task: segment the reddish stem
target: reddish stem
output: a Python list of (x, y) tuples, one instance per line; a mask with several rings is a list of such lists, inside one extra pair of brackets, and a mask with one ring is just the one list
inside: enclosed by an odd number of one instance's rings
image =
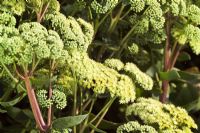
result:
[(178, 45), (177, 45), (174, 53), (173, 54), (172, 58), (171, 59), (171, 65), (169, 67), (170, 71), (174, 66), (180, 53), (182, 47)]
[[(167, 13), (166, 20), (167, 20), (166, 25), (166, 33), (167, 35), (165, 48), (164, 52), (165, 50), (164, 57), (164, 70), (165, 72), (168, 71), (170, 60), (170, 31), (171, 33), (170, 28), (170, 15), (171, 14)], [(162, 83), (162, 94), (160, 96), (160, 101), (164, 103), (167, 101), (167, 95), (169, 86), (168, 82), (169, 83), (168, 81), (164, 80)]]
[(36, 123), (38, 127), (40, 130), (41, 131), (46, 132), (48, 128), (48, 126), (46, 125), (42, 116), (40, 108), (38, 104), (34, 90), (31, 86), (31, 84), (28, 74), (26, 73), (24, 77), (25, 84), (27, 91), (28, 98), (31, 106), (31, 108), (33, 112), (34, 117), (36, 121)]
[[(171, 34), (170, 25), (170, 15), (168, 12), (166, 20), (169, 20), (166, 23), (166, 32), (167, 36), (165, 49), (164, 60), (164, 72), (166, 72), (172, 69), (174, 66), (180, 53), (181, 48), (178, 44), (177, 46), (177, 42), (174, 43), (175, 50), (171, 51), (174, 52), (170, 55), (171, 50), (170, 47), (170, 32)], [(167, 80), (163, 80), (162, 85), (162, 94), (160, 96), (160, 100), (163, 104), (164, 103), (167, 101), (167, 96), (169, 88), (169, 81)]]
[(50, 3), (49, 1), (44, 8), (42, 12), (42, 8), (37, 14), (37, 22), (41, 23), (42, 20), (45, 14), (46, 13)]

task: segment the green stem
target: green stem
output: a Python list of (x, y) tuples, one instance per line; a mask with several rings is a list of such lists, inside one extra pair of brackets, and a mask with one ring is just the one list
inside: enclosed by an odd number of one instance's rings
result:
[[(88, 116), (83, 125), (81, 129), (80, 128), (80, 133), (83, 133), (85, 129), (87, 126), (87, 125), (89, 118), (90, 117)], [(89, 116), (91, 112), (93, 108), (94, 104), (96, 100), (97, 99), (92, 99), (91, 105), (89, 111), (88, 112)]]
[(30, 75), (32, 75), (33, 74), (37, 67), (40, 62), (40, 60), (36, 60), (38, 61), (32, 65), (32, 70), (31, 68)]
[(83, 106), (82, 110), (84, 111), (92, 101), (92, 99), (91, 99), (87, 100), (87, 101)]
[[(0, 62), (1, 64), (4, 69), (10, 78), (16, 83), (20, 82), (19, 81), (19, 80), (15, 78), (5, 65), (1, 60)], [(20, 88), (19, 92), (26, 92), (26, 89), (24, 87), (23, 88), (21, 84), (19, 84), (19, 88)]]
[[(50, 61), (49, 76), (49, 99), (51, 99), (53, 91), (52, 88), (52, 84), (51, 79), (53, 74), (55, 61), (53, 60), (54, 61)], [(50, 129), (52, 123), (53, 111), (52, 104), (48, 109), (47, 121), (47, 125)]]
[[(93, 18), (92, 12), (90, 7), (88, 7), (88, 12), (89, 20), (92, 20)], [(92, 25), (93, 25), (93, 24), (92, 23)]]
[(108, 35), (111, 34), (116, 27), (120, 19), (120, 18), (125, 6), (123, 3), (122, 5), (116, 16), (111, 20), (111, 23), (108, 30)]
[[(74, 88), (74, 97), (73, 101), (74, 99), (73, 106), (73, 116), (77, 115), (76, 114), (77, 106), (77, 83)], [(76, 126), (74, 126), (73, 129), (73, 133), (76, 133)], [(73, 75), (75, 79), (76, 81), (75, 75)], [(74, 74), (74, 73), (73, 72), (73, 74)]]
[[(99, 117), (100, 117), (95, 125), (96, 129), (101, 122), (109, 109), (112, 104), (116, 98), (117, 97), (114, 97), (109, 100), (109, 101), (99, 113), (89, 122), (89, 124), (93, 124), (91, 123), (93, 122)], [(94, 130), (92, 130), (91, 133), (94, 133)]]
[(131, 10), (130, 8), (129, 10), (127, 10), (121, 18), (121, 20), (125, 18), (129, 13)]
[(80, 87), (80, 113), (82, 116), (83, 111), (82, 113), (83, 109), (83, 96), (82, 87)]
[(91, 123), (95, 121), (103, 112), (107, 110), (107, 108), (109, 108), (113, 102), (116, 98), (117, 97), (114, 97), (109, 100), (109, 101), (100, 111), (89, 123)]
[[(94, 35), (97, 33), (98, 29), (100, 26), (110, 14), (113, 10), (114, 8), (110, 10), (109, 10), (100, 21), (97, 22), (99, 23), (95, 23), (94, 30)], [(119, 4), (119, 3), (118, 2), (118, 4)]]
[(16, 79), (8, 69), (4, 64), (4, 63), (1, 62), (1, 64), (6, 72), (7, 72), (8, 76), (16, 83), (20, 82), (17, 80), (19, 79)]
[[(120, 19), (120, 18), (125, 6), (126, 5), (122, 4), (120, 9), (119, 10), (117, 14), (113, 19), (112, 16), (112, 12), (111, 15), (111, 23), (108, 29), (108, 33), (107, 31), (108, 36), (110, 36), (116, 27)], [(101, 46), (101, 47), (98, 53), (97, 60), (98, 61), (100, 61), (100, 59), (105, 52), (107, 48), (106, 46)]]
[(128, 40), (131, 35), (139, 23), (138, 21), (138, 23), (134, 25), (131, 29), (130, 31), (129, 29), (129, 31), (123, 38), (120, 42), (119, 47), (119, 51), (117, 51), (116, 56), (116, 57), (120, 57), (120, 56), (122, 52), (126, 46)]

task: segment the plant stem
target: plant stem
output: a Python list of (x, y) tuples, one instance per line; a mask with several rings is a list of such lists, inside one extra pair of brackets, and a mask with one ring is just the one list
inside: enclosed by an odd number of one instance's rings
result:
[[(100, 117), (95, 126), (97, 127), (100, 123), (109, 109), (112, 104), (116, 98), (117, 97), (112, 97), (114, 98), (111, 98), (108, 102), (100, 111), (87, 125), (91, 124), (99, 117)], [(95, 131), (93, 130), (90, 132), (92, 133)], [(101, 114), (101, 118), (100, 116)]]
[(82, 110), (83, 108), (83, 112), (85, 110), (92, 101), (92, 99), (88, 99), (90, 100), (86, 100), (88, 101), (84, 104)]
[[(108, 111), (110, 106), (111, 106), (115, 99), (110, 99), (112, 100), (108, 102), (110, 102), (108, 107), (106, 109), (102, 114), (101, 116), (95, 125), (96, 129), (101, 122)], [(92, 130), (91, 133), (94, 133), (94, 130)]]
[[(126, 5), (122, 4), (120, 9), (119, 10), (117, 14), (113, 19), (111, 15), (111, 23), (108, 29), (107, 36), (109, 37), (112, 33), (116, 27), (120, 19), (120, 18), (125, 6)], [(105, 52), (107, 48), (106, 46), (101, 46), (101, 47), (98, 53), (97, 57), (97, 61), (100, 61), (100, 59)]]
[(80, 87), (80, 112), (81, 116), (83, 112), (83, 96), (82, 87)]
[[(100, 26), (110, 14), (113, 10), (115, 8), (111, 9), (104, 15), (104, 17), (99, 21), (97, 22), (99, 23), (95, 23), (94, 28), (94, 34), (95, 36), (97, 32), (99, 27), (100, 27)], [(119, 3), (118, 2), (118, 4), (119, 4)]]
[(36, 98), (34, 90), (31, 86), (31, 83), (29, 78), (28, 73), (25, 73), (24, 78), (24, 80), (27, 91), (28, 96), (32, 111), (33, 111), (34, 119), (35, 117), (36, 123), (37, 125), (40, 130), (40, 131), (45, 132), (48, 130), (48, 127), (44, 121), (43, 117), (42, 116), (41, 111)]
[(32, 75), (40, 62), (40, 60), (36, 60), (38, 61), (36, 63), (34, 58), (34, 63), (32, 64), (32, 68), (29, 74)]
[[(55, 62), (54, 61), (50, 61), (49, 77), (49, 100), (52, 96), (53, 91), (52, 88), (52, 84), (51, 80), (53, 69), (54, 64)], [(47, 125), (50, 129), (52, 122), (52, 116), (53, 112), (52, 114), (53, 111), (52, 104), (48, 109), (47, 124)]]
[[(119, 21), (122, 13), (123, 11), (125, 6), (124, 4), (122, 4), (120, 9), (117, 14), (114, 18), (112, 18), (110, 26), (109, 26), (109, 29), (108, 29), (108, 35), (110, 35), (114, 30), (115, 29)], [(111, 17), (113, 17), (111, 16)]]
[[(77, 105), (77, 86), (75, 86), (74, 89), (74, 97), (73, 101), (74, 99), (73, 108), (73, 115), (75, 116), (76, 115)], [(73, 133), (76, 133), (76, 126), (74, 126), (73, 129)]]
[[(15, 83), (19, 83), (19, 80), (15, 78), (9, 70), (5, 65), (4, 63), (0, 61), (1, 64), (4, 69), (8, 75)], [(25, 92), (26, 90), (24, 87), (23, 88), (21, 84), (19, 84), (20, 89), (19, 92)]]
[(120, 42), (119, 47), (119, 49), (116, 54), (116, 57), (119, 58), (122, 52), (126, 46), (127, 42), (129, 38), (133, 32), (135, 28), (136, 28), (139, 23), (139, 22), (133, 26), (129, 31), (123, 38)]
[[(83, 125), (81, 129), (80, 128), (80, 133), (83, 133), (87, 125), (89, 118), (90, 117), (88, 116)], [(89, 111), (88, 112), (89, 116), (91, 112), (93, 108), (94, 104), (96, 100), (97, 99), (92, 99), (91, 105)]]
[[(166, 18), (167, 22), (166, 23), (166, 35), (167, 35), (165, 47), (164, 52), (164, 67), (163, 71), (166, 72), (167, 72), (169, 68), (170, 58), (170, 31), (171, 33), (170, 24), (170, 13), (167, 13)], [(167, 101), (167, 97), (169, 86), (169, 81), (165, 80), (162, 82), (162, 94), (160, 96), (160, 100), (163, 104), (164, 103)]]
[(40, 23), (41, 23), (42, 20), (45, 14), (46, 13), (48, 8), (51, 1), (52, 0), (49, 0), (47, 4), (45, 6), (43, 11), (42, 8), (39, 12), (38, 14), (37, 12), (37, 22)]
[(172, 56), (171, 61), (171, 65), (169, 67), (170, 71), (174, 66), (180, 53), (182, 47), (179, 45), (177, 45), (174, 51), (174, 53), (173, 51), (171, 58)]

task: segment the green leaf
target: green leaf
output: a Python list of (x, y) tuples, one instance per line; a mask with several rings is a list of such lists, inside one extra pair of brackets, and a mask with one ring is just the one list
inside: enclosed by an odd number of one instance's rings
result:
[(164, 72), (160, 72), (159, 75), (161, 80), (166, 80), (170, 81), (171, 80), (180, 79), (180, 77), (179, 73), (175, 70), (170, 70), (172, 71)]
[(186, 52), (181, 52), (181, 53), (178, 58), (177, 60), (181, 62), (182, 61), (186, 61), (191, 60), (191, 56)]
[(89, 128), (90, 127), (95, 131), (99, 133), (106, 133), (106, 132), (100, 129), (99, 129), (92, 124), (89, 124)]
[(192, 111), (196, 112), (200, 110), (200, 96), (199, 98), (184, 106), (184, 108), (188, 111)]
[(195, 84), (199, 83), (200, 81), (200, 74), (196, 74), (183, 71), (178, 71), (178, 73), (180, 76), (180, 80), (181, 80), (188, 83)]
[(8, 111), (1, 109), (0, 108), (0, 113), (6, 113)]
[(24, 110), (16, 107), (8, 107), (7, 110), (7, 114), (13, 119), (18, 122), (22, 124), (24, 124), (29, 120), (30, 120), (29, 116), (27, 116), (24, 112)]
[(21, 93), (20, 95), (16, 96), (16, 98), (10, 101), (6, 102), (0, 102), (0, 105), (4, 107), (9, 107), (13, 106), (19, 102), (25, 97), (23, 96), (27, 96), (26, 95), (25, 93)]
[(88, 114), (84, 114), (86, 115), (71, 116), (59, 118), (53, 121), (53, 125), (52, 123), (53, 128), (58, 129), (62, 129), (69, 128), (75, 126), (79, 124), (85, 119), (87, 118)]

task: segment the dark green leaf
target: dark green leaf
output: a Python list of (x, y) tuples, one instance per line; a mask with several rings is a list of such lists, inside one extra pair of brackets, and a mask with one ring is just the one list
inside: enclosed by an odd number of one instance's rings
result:
[(186, 52), (182, 52), (179, 56), (177, 60), (181, 62), (182, 61), (186, 61), (191, 60), (191, 56)]
[(195, 112), (200, 110), (200, 98), (198, 98), (198, 99), (184, 106), (185, 107), (187, 111), (195, 111)]
[(11, 118), (20, 123), (24, 124), (29, 120), (31, 119), (24, 113), (23, 109), (22, 109), (15, 107), (8, 107), (7, 109), (7, 113)]
[(88, 115), (89, 114), (84, 114), (86, 115), (71, 116), (59, 118), (53, 121), (53, 126), (52, 124), (53, 128), (58, 129), (62, 129), (72, 127), (77, 125), (81, 123)]
[(0, 105), (4, 107), (9, 107), (13, 106), (19, 102), (25, 97), (23, 96), (27, 96), (26, 95), (25, 93), (21, 93), (20, 95), (16, 96), (16, 98), (10, 101), (6, 102), (0, 102)]
[(200, 81), (200, 74), (196, 74), (183, 71), (178, 71), (179, 76), (180, 74), (180, 79), (186, 82), (193, 84), (199, 83)]
[(161, 80), (169, 80), (167, 81), (173, 80), (181, 78), (180, 77), (179, 73), (175, 70), (170, 70), (172, 71), (164, 72), (160, 72), (159, 75)]

